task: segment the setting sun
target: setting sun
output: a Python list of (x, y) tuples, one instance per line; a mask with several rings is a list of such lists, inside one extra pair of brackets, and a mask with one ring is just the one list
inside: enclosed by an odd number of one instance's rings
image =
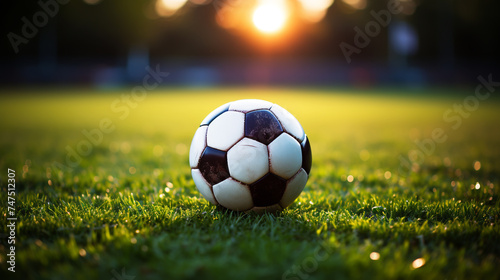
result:
[(276, 1), (270, 2), (268, 1), (257, 6), (253, 14), (253, 22), (256, 28), (262, 32), (270, 34), (275, 33), (279, 31), (284, 27), (287, 17), (287, 10), (284, 4), (280, 1)]

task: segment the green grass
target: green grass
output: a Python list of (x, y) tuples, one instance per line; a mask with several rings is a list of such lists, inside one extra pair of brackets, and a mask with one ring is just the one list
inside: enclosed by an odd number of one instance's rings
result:
[[(500, 249), (499, 203), (500, 171), (499, 99), (494, 97), (482, 102), (455, 130), (443, 117), (444, 112), (473, 92), (465, 90), (442, 96), (439, 91), (403, 93), (398, 91), (286, 89), (206, 89), (202, 90), (166, 89), (149, 93), (144, 100), (132, 105), (127, 116), (110, 108), (112, 104), (129, 91), (103, 92), (70, 89), (52, 93), (47, 90), (17, 91), (0, 95), (1, 210), (0, 279), (7, 279), (190, 279), (423, 279), (500, 279)], [(199, 123), (211, 110), (224, 103), (241, 98), (261, 98), (280, 104), (299, 119), (310, 139), (313, 152), (313, 165), (311, 177), (304, 191), (294, 204), (277, 215), (262, 215), (228, 212), (211, 205), (201, 197), (191, 179), (188, 158), (190, 141)], [(7, 272), (7, 168), (16, 169), (16, 273)], [(97, 129), (102, 118), (108, 118), (115, 127), (73, 167), (67, 161), (67, 146), (74, 150), (85, 138), (81, 131)], [(443, 143), (437, 143), (434, 150), (415, 162), (413, 172), (401, 172), (399, 156), (418, 155), (415, 140), (430, 139), (434, 128), (442, 128), (448, 139)], [(426, 263), (417, 269), (411, 266), (418, 258)], [(377, 261), (369, 257), (374, 251), (380, 255)], [(482, 163), (479, 170), (473, 169), (476, 161)]]

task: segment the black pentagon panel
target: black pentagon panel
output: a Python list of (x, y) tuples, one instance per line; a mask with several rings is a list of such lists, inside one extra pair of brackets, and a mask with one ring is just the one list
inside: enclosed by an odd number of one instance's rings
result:
[(227, 103), (219, 107), (213, 111), (204, 119), (200, 125), (200, 126), (209, 125), (212, 121), (223, 113), (227, 111), (228, 111), (229, 108), (231, 103)]
[(267, 145), (269, 144), (280, 135), (283, 131), (282, 127), (278, 120), (273, 113), (268, 110), (256, 110), (258, 111), (253, 111), (246, 114), (245, 123), (245, 137), (253, 139)]
[(279, 203), (285, 191), (286, 187), (286, 180), (278, 176), (271, 173), (269, 173), (256, 182), (250, 185), (250, 189), (253, 201), (255, 207), (265, 207), (273, 205)]
[(206, 147), (200, 159), (199, 164), (199, 169), (206, 181), (212, 186), (221, 182), (230, 177), (227, 162), (227, 153), (210, 147)]
[(306, 136), (304, 140), (301, 144), (302, 154), (302, 168), (307, 172), (305, 173), (309, 174), (311, 169), (312, 163), (312, 153), (310, 143), (307, 136)]

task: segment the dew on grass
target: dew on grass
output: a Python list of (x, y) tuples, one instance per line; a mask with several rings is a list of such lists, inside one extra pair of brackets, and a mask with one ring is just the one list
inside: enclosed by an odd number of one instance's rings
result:
[(387, 180), (391, 178), (392, 174), (390, 171), (386, 171), (384, 174), (384, 178), (387, 179)]
[(132, 245), (133, 244), (136, 244), (137, 243), (137, 239), (133, 237), (132, 237), (130, 241)]
[(476, 182), (475, 187), (476, 190), (479, 190), (480, 188), (480, 183), (478, 182)]
[(132, 166), (132, 167), (129, 168), (129, 173), (133, 175), (134, 174), (136, 173), (136, 168)]

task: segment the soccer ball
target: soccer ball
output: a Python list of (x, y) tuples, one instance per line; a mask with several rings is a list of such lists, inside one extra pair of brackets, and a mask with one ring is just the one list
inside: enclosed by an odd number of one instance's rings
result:
[(301, 193), (308, 179), (312, 162), (311, 147), (308, 139), (302, 127), (295, 117), (280, 106), (266, 101), (253, 99), (234, 101), (221, 106), (208, 115), (202, 122), (195, 134), (191, 144), (189, 158), (193, 179), (200, 193), (211, 203), (236, 211), (274, 212), (282, 210), (291, 204)]

